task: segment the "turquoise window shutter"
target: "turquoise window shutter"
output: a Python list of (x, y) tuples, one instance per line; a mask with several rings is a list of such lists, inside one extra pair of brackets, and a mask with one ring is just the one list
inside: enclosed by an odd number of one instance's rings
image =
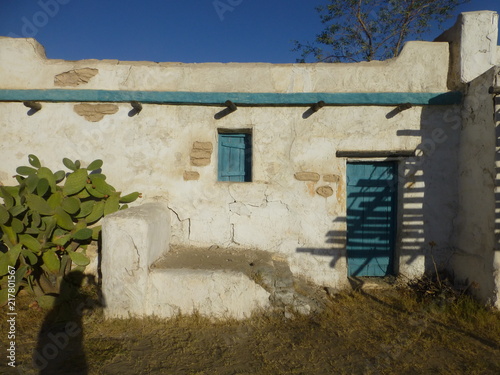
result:
[(251, 158), (252, 154), (251, 141), (251, 134), (230, 134), (220, 133), (219, 138), (218, 165), (218, 180), (223, 181), (246, 182), (251, 181)]

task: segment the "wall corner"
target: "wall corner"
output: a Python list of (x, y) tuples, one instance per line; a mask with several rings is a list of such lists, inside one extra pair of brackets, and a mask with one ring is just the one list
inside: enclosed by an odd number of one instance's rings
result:
[(460, 57), (460, 78), (461, 82), (466, 83), (471, 81), (478, 77), (495, 65), (497, 61), (498, 19), (498, 13), (490, 11), (482, 11), (478, 12), (467, 12), (461, 14)]
[(450, 89), (459, 89), (461, 85), (472, 81), (497, 64), (500, 59), (500, 49), (497, 45), (498, 33), (498, 14), (493, 11), (476, 11), (474, 12), (465, 12), (459, 15), (455, 24), (449, 29), (444, 32), (433, 41), (439, 42), (448, 41), (450, 45), (450, 63), (449, 83)]

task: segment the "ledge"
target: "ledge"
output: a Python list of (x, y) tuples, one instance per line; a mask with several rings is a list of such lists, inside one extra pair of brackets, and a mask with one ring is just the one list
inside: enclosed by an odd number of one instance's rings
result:
[(344, 150), (340, 150), (336, 152), (336, 157), (359, 158), (369, 158), (392, 157), (410, 157), (415, 156), (416, 150), (393, 150), (387, 151), (383, 150), (379, 151), (356, 151)]
[(59, 89), (37, 90), (5, 90), (0, 90), (0, 101), (7, 102), (39, 101), (44, 102), (128, 102), (135, 101), (147, 104), (200, 105), (225, 106), (225, 102), (229, 100), (239, 106), (309, 106), (320, 101), (324, 102), (326, 106), (374, 105), (381, 106), (391, 106), (403, 103), (409, 103), (413, 105), (448, 105), (459, 104), (462, 99), (462, 93), (455, 91), (440, 93), (411, 93), (407, 92), (383, 93), (249, 93), (227, 92), (180, 92), (158, 91), (130, 91), (108, 90), (81, 90)]

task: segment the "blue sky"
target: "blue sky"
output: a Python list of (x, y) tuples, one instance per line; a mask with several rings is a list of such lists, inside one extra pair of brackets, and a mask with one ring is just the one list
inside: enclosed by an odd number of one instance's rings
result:
[[(293, 63), (298, 56), (298, 52), (292, 52), (292, 40), (311, 41), (322, 28), (315, 6), (322, 4), (324, 0), (127, 0), (0, 0), (0, 35), (9, 36), (34, 37), (43, 45), (49, 58), (76, 60), (89, 58), (104, 59), (194, 62), (254, 62)], [(500, 0), (473, 0), (468, 4), (460, 7), (458, 11), (494, 10), (500, 13)], [(429, 38), (439, 35), (441, 31), (437, 28)], [(453, 19), (448, 22), (447, 27), (453, 24)]]

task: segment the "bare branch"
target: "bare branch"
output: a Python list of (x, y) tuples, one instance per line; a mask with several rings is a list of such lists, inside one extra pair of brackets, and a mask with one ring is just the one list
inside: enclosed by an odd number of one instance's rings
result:
[(356, 17), (358, 21), (361, 26), (364, 33), (368, 40), (368, 50), (369, 52), (367, 56), (367, 60), (369, 61), (373, 59), (373, 41), (371, 33), (368, 30), (361, 16), (361, 8), (363, 1), (364, 0), (359, 0), (357, 9), (356, 13)]
[[(339, 61), (354, 61), (390, 58), (398, 55), (403, 44), (408, 38), (417, 38), (436, 24), (440, 24), (443, 20), (449, 17), (457, 6), (470, 0), (407, 0), (403, 1), (377, 0), (327, 0), (326, 4), (318, 8), (321, 20), (325, 26), (323, 31), (317, 36), (314, 44), (305, 44), (295, 43), (296, 49), (302, 52), (303, 58), (308, 55), (316, 57), (316, 61), (334, 60)], [(326, 54), (324, 49), (331, 52)]]

